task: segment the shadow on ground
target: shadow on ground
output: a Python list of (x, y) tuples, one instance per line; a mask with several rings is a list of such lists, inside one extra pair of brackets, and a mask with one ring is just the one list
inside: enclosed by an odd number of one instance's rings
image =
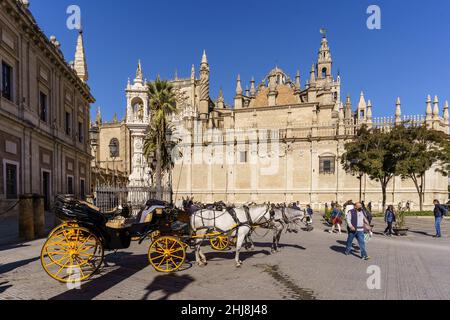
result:
[[(146, 254), (136, 255), (128, 252), (110, 253), (105, 257), (104, 268), (100, 270), (99, 274), (81, 285), (81, 289), (73, 289), (51, 298), (50, 300), (92, 300), (108, 290), (129, 278), (135, 274), (146, 268), (151, 268)], [(171, 274), (166, 276), (161, 275), (155, 278), (153, 282), (146, 288), (147, 292), (143, 299), (146, 299), (155, 291), (163, 290), (165, 295), (162, 299), (166, 299), (175, 293), (182, 291), (190, 283), (195, 280), (189, 276), (179, 276), (175, 274)], [(189, 269), (192, 265), (188, 263), (181, 270)]]
[(0, 265), (0, 274), (4, 274), (12, 271), (16, 269), (24, 266), (36, 261), (40, 259), (39, 257), (34, 257), (36, 258), (27, 259), (19, 261), (17, 261), (2, 265)]
[(6, 285), (10, 282), (0, 282), (0, 294), (4, 293), (6, 290), (12, 287), (12, 285)]
[(163, 296), (157, 300), (168, 300), (170, 296), (171, 296), (184, 290), (188, 286), (196, 280), (189, 275), (179, 275), (175, 273), (173, 274), (161, 275), (157, 276), (149, 286), (145, 289), (146, 293), (141, 300), (148, 300), (152, 293), (160, 291), (163, 293)]

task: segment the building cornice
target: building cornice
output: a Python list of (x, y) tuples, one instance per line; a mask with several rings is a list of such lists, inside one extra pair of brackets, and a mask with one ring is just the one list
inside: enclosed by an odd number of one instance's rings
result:
[(91, 94), (89, 86), (81, 81), (75, 72), (65, 60), (61, 53), (50, 41), (38, 25), (29, 9), (27, 8), (17, 0), (0, 0), (0, 5), (4, 10), (18, 25), (34, 44), (40, 48), (50, 60), (53, 63), (58, 66), (58, 68), (63, 75), (74, 85), (89, 103), (94, 103), (95, 99)]

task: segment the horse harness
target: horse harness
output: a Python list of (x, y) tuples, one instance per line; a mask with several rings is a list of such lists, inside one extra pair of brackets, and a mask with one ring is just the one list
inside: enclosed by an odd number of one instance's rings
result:
[[(214, 220), (214, 228), (217, 229), (216, 224), (216, 220), (224, 215), (228, 213), (232, 218), (236, 224), (232, 229), (227, 231), (219, 230), (220, 232), (228, 233), (234, 230), (239, 227), (246, 226), (252, 229), (259, 227), (266, 228), (270, 228), (271, 224), (274, 220), (275, 213), (274, 208), (272, 208), (268, 205), (265, 213), (261, 217), (258, 221), (254, 222), (250, 214), (250, 208), (247, 206), (243, 206), (247, 221), (245, 222), (240, 221), (237, 215), (234, 207), (226, 207), (224, 213), (221, 205), (213, 205), (211, 209), (203, 209), (193, 213), (195, 217), (197, 213), (202, 213), (205, 210), (213, 211), (214, 217), (207, 220), (202, 214), (200, 214), (200, 218), (203, 226), (199, 228), (194, 227), (195, 229), (200, 230), (210, 229), (211, 227), (205, 227), (205, 221), (209, 221)], [(270, 219), (268, 220), (264, 217), (270, 210)], [(222, 212), (219, 216), (215, 216), (217, 211)], [(268, 221), (261, 222), (264, 218)], [(194, 221), (195, 224), (195, 218)]]

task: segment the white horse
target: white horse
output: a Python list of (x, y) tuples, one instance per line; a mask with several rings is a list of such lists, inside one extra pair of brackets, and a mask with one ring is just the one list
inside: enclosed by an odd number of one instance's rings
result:
[(191, 229), (198, 238), (195, 242), (195, 249), (196, 261), (199, 266), (203, 266), (207, 264), (206, 257), (201, 250), (201, 245), (204, 239), (201, 237), (213, 231), (216, 231), (231, 235), (235, 234), (237, 238), (236, 245), (236, 254), (235, 261), (237, 267), (242, 267), (242, 262), (239, 258), (241, 248), (245, 239), (251, 231), (253, 227), (269, 225), (272, 221), (273, 211), (269, 205), (262, 205), (249, 208), (234, 208), (232, 212), (225, 209), (221, 211), (207, 210), (200, 210), (191, 214)]
[[(275, 227), (275, 230), (273, 242), (272, 252), (279, 252), (279, 242), (283, 231), (286, 230), (286, 232), (293, 232), (297, 233), (298, 231), (297, 225), (298, 227), (305, 215), (305, 211), (297, 210), (292, 208), (284, 207), (273, 207), (273, 213), (274, 211), (273, 219), (273, 223)], [(291, 225), (295, 225), (294, 229)]]

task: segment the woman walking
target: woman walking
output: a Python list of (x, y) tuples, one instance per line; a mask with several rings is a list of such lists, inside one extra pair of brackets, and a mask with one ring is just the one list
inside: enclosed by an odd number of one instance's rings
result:
[(332, 227), (330, 231), (328, 231), (332, 234), (334, 233), (336, 226), (339, 234), (342, 234), (341, 226), (342, 224), (343, 213), (340, 205), (336, 204), (333, 209), (333, 211), (331, 217)]
[(396, 221), (395, 213), (394, 211), (394, 207), (391, 205), (389, 205), (387, 211), (386, 209), (385, 218), (385, 223), (387, 223), (387, 227), (384, 232), (384, 235), (388, 236), (392, 236), (393, 232), (393, 223), (397, 222)]

